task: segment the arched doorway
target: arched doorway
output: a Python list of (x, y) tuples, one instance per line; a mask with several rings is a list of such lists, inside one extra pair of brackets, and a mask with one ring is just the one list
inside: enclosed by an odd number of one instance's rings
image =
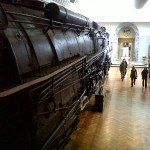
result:
[[(119, 58), (120, 57), (118, 52), (119, 46), (118, 36), (121, 29), (124, 28), (128, 27), (132, 29), (133, 30), (135, 35), (134, 35), (135, 37), (133, 49), (132, 56), (132, 61), (134, 62), (138, 62), (138, 58), (139, 44), (139, 32), (137, 27), (132, 23), (122, 23), (116, 28), (115, 32), (114, 39), (115, 37), (113, 45), (114, 46), (113, 55), (115, 61), (115, 59), (118, 60)], [(129, 43), (134, 41), (127, 41), (123, 43)]]
[(118, 34), (118, 59), (121, 60), (124, 58), (125, 58), (128, 63), (133, 62), (135, 59), (134, 51), (135, 41), (135, 34), (133, 29), (127, 26), (122, 28), (121, 28)]

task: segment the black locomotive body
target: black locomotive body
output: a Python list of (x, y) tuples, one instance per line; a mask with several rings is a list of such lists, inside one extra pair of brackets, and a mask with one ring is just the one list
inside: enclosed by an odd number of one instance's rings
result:
[(90, 20), (84, 16), (75, 13), (65, 8), (54, 3), (44, 4), (46, 3), (35, 1), (13, 1), (10, 3), (7, 1), (1, 1), (0, 6), (0, 121), (0, 149), (5, 150), (45, 150), (62, 149), (68, 141), (72, 132), (76, 129), (80, 119), (80, 114), (88, 102), (87, 97), (89, 97), (95, 89), (96, 82), (101, 79), (100, 76), (103, 76), (104, 68), (106, 69), (110, 65), (109, 48), (109, 35), (106, 31), (105, 27), (101, 27), (97, 23)]

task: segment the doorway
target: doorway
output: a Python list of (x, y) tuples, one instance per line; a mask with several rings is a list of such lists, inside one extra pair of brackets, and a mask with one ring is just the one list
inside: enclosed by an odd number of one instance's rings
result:
[(129, 62), (134, 61), (134, 45), (135, 41), (134, 43), (135, 39), (133, 38), (119, 38), (118, 41), (118, 59), (121, 61), (125, 56), (126, 58)]
[[(131, 44), (130, 53), (131, 56), (130, 56), (132, 60), (130, 61), (137, 62), (138, 62), (138, 58), (139, 42), (139, 32), (137, 27), (132, 23), (124, 22), (126, 23), (122, 23), (116, 28), (114, 38), (115, 39), (113, 43), (114, 50), (113, 51), (113, 60), (116, 61), (121, 58), (120, 51), (121, 53), (120, 48), (121, 50), (122, 46), (121, 44), (127, 42), (125, 43), (129, 43)], [(123, 38), (124, 37), (120, 38), (119, 37), (119, 33), (122, 28), (124, 28), (125, 27), (129, 27), (133, 29), (134, 33), (134, 38)], [(125, 39), (126, 39), (125, 41), (122, 40)], [(129, 41), (126, 41), (127, 39), (129, 39), (127, 40)]]
[(130, 48), (129, 43), (123, 43), (122, 52), (122, 57), (130, 57)]

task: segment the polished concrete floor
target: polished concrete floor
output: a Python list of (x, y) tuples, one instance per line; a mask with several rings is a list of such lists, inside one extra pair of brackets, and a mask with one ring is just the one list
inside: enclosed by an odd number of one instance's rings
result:
[(150, 81), (148, 78), (148, 88), (142, 88), (141, 72), (143, 68), (137, 68), (138, 76), (135, 85), (131, 88), (130, 76), (130, 72), (131, 68), (129, 67), (124, 81), (121, 81), (120, 76), (119, 67), (111, 67), (109, 73), (109, 74), (106, 78), (104, 86), (104, 110), (102, 113), (93, 111), (93, 107), (95, 102), (94, 99), (94, 95), (91, 97), (90, 102), (84, 110), (81, 115), (81, 120), (76, 131), (73, 134), (68, 144), (66, 145), (65, 150), (150, 150)]

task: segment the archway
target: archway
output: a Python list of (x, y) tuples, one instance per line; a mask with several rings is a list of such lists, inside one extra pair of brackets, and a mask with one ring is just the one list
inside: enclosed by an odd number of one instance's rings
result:
[(134, 62), (138, 62), (138, 58), (139, 44), (139, 32), (137, 27), (132, 23), (122, 23), (116, 28), (114, 36), (114, 43), (113, 44), (114, 48), (113, 53), (114, 60), (118, 60), (118, 35), (120, 30), (125, 27), (129, 27), (133, 29), (135, 33), (135, 39), (134, 54)]

